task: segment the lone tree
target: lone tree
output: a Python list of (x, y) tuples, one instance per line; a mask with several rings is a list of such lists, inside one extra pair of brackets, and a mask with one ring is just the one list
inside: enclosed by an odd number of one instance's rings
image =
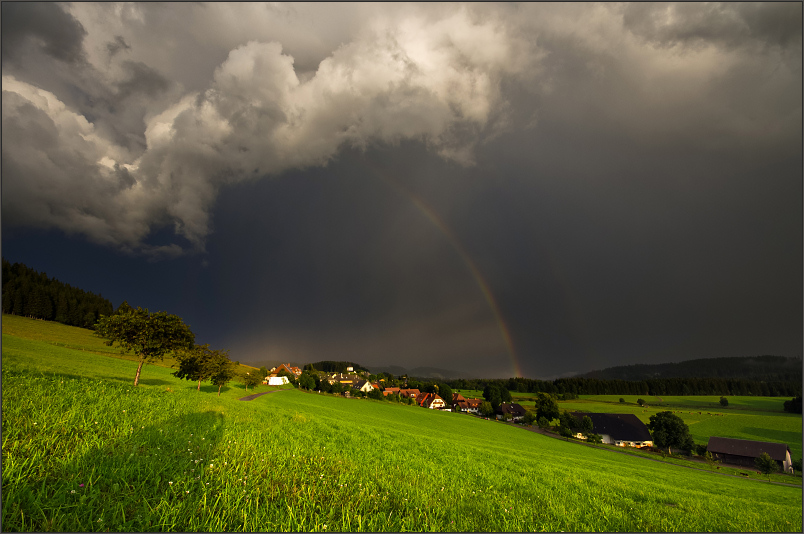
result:
[(722, 407), (727, 407), (729, 403), (728, 404), (728, 400), (725, 396), (721, 396), (720, 400), (719, 402)]
[(183, 379), (193, 380), (198, 382), (197, 390), (200, 391), (201, 381), (210, 379), (218, 370), (219, 366), (217, 360), (222, 356), (228, 360), (228, 351), (211, 350), (208, 343), (203, 345), (195, 345), (192, 350), (181, 352), (176, 355), (176, 359), (179, 365), (179, 369), (172, 374), (178, 378)]
[(637, 401), (637, 403), (640, 407), (644, 407), (645, 403), (646, 402), (642, 399), (640, 397)]
[(555, 397), (546, 393), (539, 392), (535, 403), (537, 419), (543, 417), (548, 420), (548, 422), (559, 417), (559, 408)]
[(588, 416), (583, 416), (580, 422), (579, 429), (584, 436), (588, 437), (592, 433), (594, 428), (592, 419)]
[(140, 358), (133, 385), (138, 385), (142, 368), (144, 364), (163, 359), (165, 354), (174, 351), (190, 350), (193, 346), (194, 336), (189, 327), (177, 316), (163, 312), (149, 313), (148, 309), (125, 307), (121, 306), (117, 312), (110, 316), (101, 315), (95, 326), (95, 334), (106, 339), (106, 345), (111, 346), (116, 343), (126, 351), (132, 351)]
[(255, 387), (262, 382), (263, 378), (258, 375), (260, 375), (259, 371), (247, 371), (240, 376), (240, 380), (244, 383), (246, 392), (249, 386)]
[(647, 427), (650, 431), (653, 437), (654, 443), (659, 447), (667, 447), (669, 454), (672, 454), (671, 447), (676, 447), (685, 450), (691, 450), (694, 446), (694, 442), (690, 435), (688, 427), (681, 418), (670, 411), (663, 411), (651, 416)]
[(763, 474), (768, 475), (769, 482), (770, 480), (770, 474), (777, 472), (779, 470), (779, 466), (777, 462), (767, 453), (763, 452), (760, 456), (755, 459), (755, 465)]
[(236, 365), (230, 361), (227, 355), (218, 351), (210, 363), (214, 370), (214, 374), (209, 378), (213, 385), (218, 386), (218, 397), (220, 396), (221, 388), (234, 378), (236, 374)]

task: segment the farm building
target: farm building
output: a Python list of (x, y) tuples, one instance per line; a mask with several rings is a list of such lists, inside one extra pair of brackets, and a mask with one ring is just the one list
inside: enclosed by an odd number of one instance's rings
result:
[(573, 416), (580, 420), (586, 415), (592, 420), (594, 433), (600, 435), (603, 443), (619, 446), (641, 447), (653, 445), (652, 437), (646, 425), (634, 414), (614, 414), (573, 412)]
[(755, 467), (755, 460), (764, 452), (776, 461), (782, 472), (792, 472), (790, 448), (785, 444), (719, 437), (710, 437), (707, 449), (713, 456), (724, 463), (751, 467)]
[(283, 371), (297, 378), (302, 374), (302, 370), (298, 367), (292, 366), (289, 364), (281, 364), (280, 366), (271, 369), (271, 375), (274, 376), (278, 375), (279, 373)]
[(417, 389), (400, 389), (399, 393), (400, 397), (407, 398), (412, 398), (416, 400), (420, 394), (420, 391)]
[(266, 377), (266, 379), (263, 383), (271, 386), (288, 384), (289, 382), (287, 376), (272, 376)]
[(495, 414), (497, 419), (504, 419), (506, 415), (510, 415), (513, 420), (516, 421), (523, 419), (527, 412), (521, 405), (514, 403), (502, 403), (499, 408)]

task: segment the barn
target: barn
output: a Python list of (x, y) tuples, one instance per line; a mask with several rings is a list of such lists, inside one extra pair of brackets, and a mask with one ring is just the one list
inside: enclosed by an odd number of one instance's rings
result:
[(593, 433), (600, 435), (603, 443), (619, 446), (641, 447), (653, 445), (653, 439), (645, 424), (635, 414), (615, 414), (574, 412), (573, 416), (580, 420), (585, 416), (589, 416), (593, 424)]
[(755, 460), (764, 452), (776, 461), (781, 471), (787, 473), (793, 473), (790, 451), (789, 447), (785, 444), (719, 437), (710, 437), (706, 450), (711, 453), (714, 457), (724, 463), (749, 467), (756, 467)]

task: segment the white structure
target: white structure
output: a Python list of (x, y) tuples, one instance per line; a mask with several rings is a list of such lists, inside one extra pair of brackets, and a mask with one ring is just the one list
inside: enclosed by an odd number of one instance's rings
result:
[(284, 376), (268, 377), (268, 385), (272, 386), (279, 385), (289, 384), (289, 381), (287, 377), (287, 376), (282, 375)]

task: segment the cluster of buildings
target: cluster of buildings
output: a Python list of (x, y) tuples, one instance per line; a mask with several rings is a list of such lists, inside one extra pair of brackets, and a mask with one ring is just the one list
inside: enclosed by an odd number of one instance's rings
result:
[[(423, 408), (478, 414), (482, 400), (476, 398), (468, 399), (458, 393), (454, 393), (449, 403), (436, 393), (422, 392), (417, 389), (393, 387), (384, 387), (378, 382), (372, 383), (356, 374), (351, 367), (347, 367), (347, 373), (333, 373), (325, 378), (330, 384), (339, 383), (344, 387), (367, 393), (376, 389), (381, 391), (384, 396), (397, 395), (401, 398), (410, 399)], [(777, 463), (781, 471), (786, 473), (793, 472), (789, 446), (784, 444), (718, 437), (711, 437), (706, 448), (716, 460), (729, 464), (750, 467), (754, 467), (756, 459), (763, 453), (769, 454)], [(574, 416), (579, 419), (585, 416), (592, 420), (594, 433), (601, 435), (602, 443), (625, 447), (653, 447), (653, 439), (646, 425), (634, 414), (617, 414), (573, 412)], [(300, 368), (286, 364), (273, 368), (262, 384), (279, 385), (289, 383), (286, 374), (298, 378), (303, 372)], [(517, 403), (502, 403), (495, 414), (497, 419), (522, 420), (528, 411)], [(586, 439), (581, 432), (574, 437)]]

